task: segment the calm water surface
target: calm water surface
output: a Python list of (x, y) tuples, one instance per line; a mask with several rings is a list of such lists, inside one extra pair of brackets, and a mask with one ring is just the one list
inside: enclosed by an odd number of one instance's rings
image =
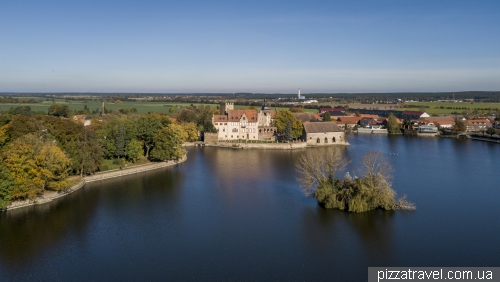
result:
[(297, 182), (294, 164), (304, 151), (272, 151), (199, 148), (189, 150), (188, 161), (178, 166), (90, 184), (70, 195), (47, 204), (0, 214), (0, 281), (36, 280), (192, 280), (196, 281), (231, 280), (307, 280), (366, 281), (368, 266), (500, 266), (500, 188), (500, 145), (464, 140), (359, 135), (350, 137), (351, 146), (341, 150), (354, 161), (350, 168), (352, 172), (364, 152), (375, 149), (384, 152), (394, 167), (394, 189), (416, 203), (417, 211), (382, 212), (378, 211), (356, 214), (320, 208), (314, 199), (304, 196)]

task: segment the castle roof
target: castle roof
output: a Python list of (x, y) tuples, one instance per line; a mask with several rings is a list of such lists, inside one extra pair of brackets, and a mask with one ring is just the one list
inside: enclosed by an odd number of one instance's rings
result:
[(257, 110), (230, 110), (228, 113), (228, 121), (233, 122), (239, 122), (243, 116), (244, 114), (247, 118), (249, 123), (250, 122), (256, 122), (258, 121), (257, 116)]
[(214, 115), (214, 122), (226, 122), (228, 121), (228, 117), (225, 115)]

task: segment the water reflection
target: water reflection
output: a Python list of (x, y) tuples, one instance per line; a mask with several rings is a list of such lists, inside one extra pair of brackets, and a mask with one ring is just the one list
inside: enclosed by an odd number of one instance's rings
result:
[(0, 227), (1, 233), (0, 256), (0, 260), (2, 264), (8, 267), (20, 267), (35, 256), (57, 247), (67, 236), (71, 236), (75, 238), (82, 238), (86, 230), (88, 223), (92, 219), (97, 201), (90, 201), (82, 196), (78, 191), (61, 199), (57, 199), (47, 204), (39, 205), (13, 210), (8, 212), (0, 213)]
[[(351, 146), (338, 148), (314, 148), (292, 151), (238, 150), (214, 148), (189, 148), (187, 162), (175, 167), (89, 184), (80, 191), (49, 204), (0, 214), (0, 280), (25, 280), (32, 277), (56, 280), (92, 279), (109, 280), (194, 280), (311, 280), (366, 281), (366, 267), (371, 266), (411, 266), (498, 265), (500, 248), (495, 236), (500, 231), (500, 226), (495, 219), (500, 215), (500, 190), (496, 188), (500, 180), (495, 159), (500, 153), (500, 146), (459, 140), (425, 139), (368, 135), (350, 137)], [(358, 214), (321, 208), (313, 198), (304, 196), (296, 180), (295, 161), (309, 150), (340, 150), (353, 161), (348, 171), (353, 171), (365, 151), (382, 150), (394, 166), (394, 189), (416, 203), (418, 210), (413, 212), (394, 212), (374, 211)]]

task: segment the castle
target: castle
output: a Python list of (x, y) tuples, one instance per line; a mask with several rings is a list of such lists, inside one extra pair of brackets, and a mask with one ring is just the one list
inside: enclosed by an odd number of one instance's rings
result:
[(234, 103), (220, 103), (220, 114), (212, 116), (212, 122), (217, 131), (217, 140), (270, 140), (275, 141), (277, 128), (273, 124), (276, 111), (269, 108), (264, 99), (264, 103), (261, 110), (244, 109), (246, 110), (234, 110)]

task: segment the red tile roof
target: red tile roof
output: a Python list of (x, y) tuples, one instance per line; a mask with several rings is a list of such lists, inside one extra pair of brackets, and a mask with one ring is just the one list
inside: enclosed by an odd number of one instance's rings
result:
[(357, 124), (361, 118), (362, 117), (341, 117), (337, 118), (337, 124)]
[(240, 120), (243, 116), (244, 114), (247, 118), (249, 123), (250, 122), (256, 122), (258, 121), (257, 116), (257, 110), (230, 110), (228, 113), (228, 120), (231, 122), (239, 122)]
[(228, 120), (226, 115), (214, 115), (214, 122), (227, 122), (227, 120)]

